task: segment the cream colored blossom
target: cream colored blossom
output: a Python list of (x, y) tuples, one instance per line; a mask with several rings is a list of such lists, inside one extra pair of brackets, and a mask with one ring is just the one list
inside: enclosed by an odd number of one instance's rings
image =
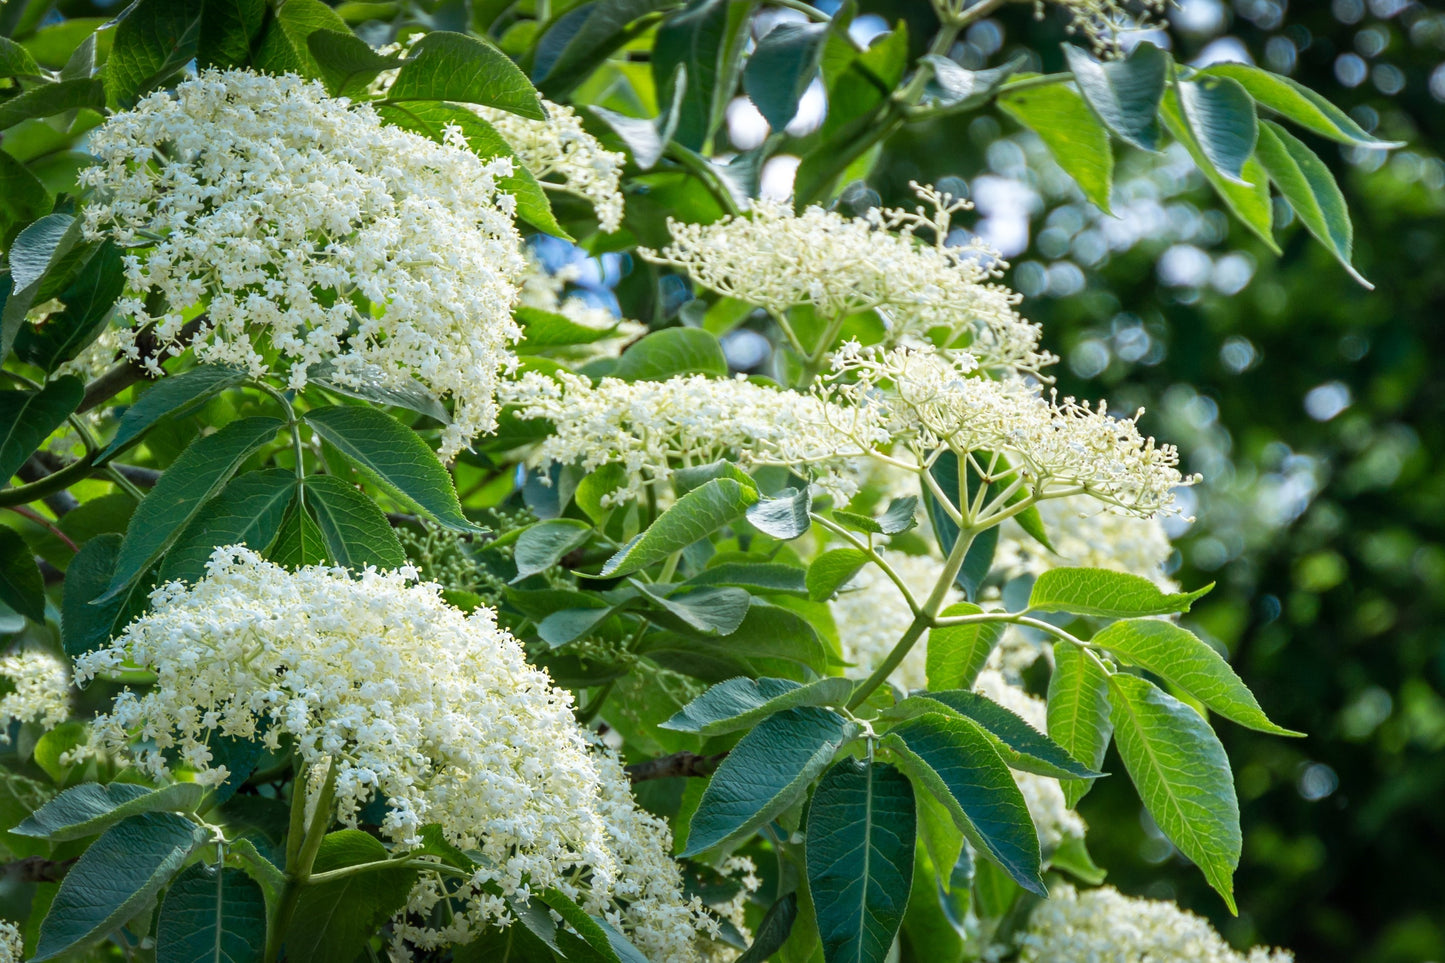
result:
[(735, 457), (743, 466), (783, 465), (801, 473), (811, 472), (817, 483), (844, 500), (857, 490), (865, 456), (873, 445), (886, 444), (870, 409), (831, 405), (813, 395), (754, 384), (743, 377), (715, 379), (700, 375), (681, 376), (658, 382), (605, 378), (595, 385), (585, 377), (562, 371), (550, 377), (532, 371), (504, 388), (503, 396), (523, 418), (552, 420), (556, 431), (539, 445), (538, 456), (561, 464), (579, 463), (588, 472), (605, 464), (620, 464), (626, 472), (627, 482), (606, 500), (612, 505), (638, 495), (647, 484), (667, 480), (676, 468), (706, 464), (724, 457)]
[[(936, 210), (875, 209), (866, 217), (848, 217), (813, 205), (797, 215), (789, 202), (757, 200), (749, 214), (704, 225), (668, 221), (673, 243), (659, 251), (639, 249), (643, 257), (686, 273), (697, 285), (762, 307), (782, 319), (790, 309), (808, 304), (827, 322), (874, 308), (889, 327), (887, 343), (917, 342), (940, 333), (949, 346), (965, 345), (984, 367), (1037, 371), (1056, 359), (1039, 349), (1039, 327), (1022, 319), (1014, 309), (1020, 297), (996, 282), (1004, 263), (976, 242), (956, 246), (950, 240), (950, 218), (964, 203), (925, 187), (921, 194)], [(934, 236), (926, 243), (916, 235), (922, 229)]]
[(70, 672), (62, 660), (45, 651), (27, 649), (0, 656), (0, 676), (12, 683), (13, 690), (0, 697), (0, 743), (9, 744), (8, 728), (12, 721), (37, 722), (48, 728), (58, 725), (70, 716)]
[[(275, 376), (299, 390), (313, 368), (328, 362), (333, 380), (398, 386), (415, 378), (455, 404), (454, 419), (443, 434), (442, 453), (446, 458), (495, 425), (495, 388), (500, 374), (516, 364), (510, 345), (521, 334), (510, 314), (525, 265), (513, 220), (514, 198), (497, 190), (497, 178), (511, 172), (510, 160), (483, 161), (468, 149), (458, 130), (449, 130), (443, 144), (382, 123), (371, 107), (329, 97), (318, 82), (239, 71), (206, 71), (168, 91), (158, 91), (110, 118), (90, 135), (89, 147), (99, 161), (80, 176), (92, 193), (82, 213), (87, 238), (108, 237), (125, 249), (126, 290), (116, 306), (121, 349), (134, 359), (136, 330), (153, 322), (158, 341), (174, 354), (193, 346), (198, 361), (238, 365), (255, 377)], [(205, 323), (187, 340), (183, 325), (199, 316)]]
[(1050, 898), (1036, 905), (1025, 930), (1018, 938), (1021, 948), (1020, 963), (1062, 963), (1068, 961), (1099, 963), (1292, 963), (1294, 955), (1285, 950), (1255, 947), (1246, 954), (1232, 949), (1204, 919), (1169, 902), (1127, 897), (1108, 886), (1079, 891), (1067, 884), (1057, 883), (1050, 886)]
[(23, 935), (20, 929), (16, 924), (9, 921), (0, 921), (0, 963), (21, 963), (24, 957)]
[(412, 914), (426, 914), (445, 898), (462, 910), (436, 930), (406, 918), (396, 924), (407, 940), (422, 948), (467, 941), (480, 927), (510, 922), (507, 904), (484, 887), (512, 896), (555, 887), (628, 932), (643, 951), (657, 959), (694, 961), (693, 939), (716, 925), (697, 900), (684, 898), (666, 824), (636, 807), (619, 760), (594, 745), (572, 715), (572, 696), (524, 660), (522, 647), (484, 607), (467, 616), (444, 601), (435, 583), (411, 584), (411, 571), (350, 573), (317, 565), (291, 572), (235, 545), (217, 549), (198, 584), (164, 584), (152, 594), (152, 610), (131, 624), (109, 647), (77, 659), (77, 678), (86, 679), (129, 663), (156, 671), (156, 684), (141, 694), (127, 689), (93, 723), (92, 746), (133, 758), (153, 778), (169, 777), (168, 750), (208, 786), (227, 777), (205, 745), (215, 734), (260, 739), (275, 750), (286, 738), (305, 767), (317, 773), (334, 766), (336, 819), (355, 826), (362, 807), (375, 798), (386, 802), (380, 832), (399, 853), (418, 846), (422, 826), (437, 825), (448, 843), (477, 855), (479, 870), (461, 885), (424, 872), (407, 903)]

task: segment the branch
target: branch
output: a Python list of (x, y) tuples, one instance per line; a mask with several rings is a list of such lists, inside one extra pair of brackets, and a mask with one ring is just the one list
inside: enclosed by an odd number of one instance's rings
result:
[[(135, 360), (127, 359), (117, 364), (86, 386), (83, 398), (76, 413), (82, 413), (98, 406), (141, 380), (149, 378), (150, 374), (145, 365), (145, 360), (159, 357), (166, 347), (157, 341), (152, 327), (147, 327), (138, 334), (135, 342), (140, 355)], [(172, 343), (181, 344), (188, 342), (207, 321), (206, 315), (202, 314), (184, 325)]]
[(711, 775), (728, 753), (724, 752), (704, 757), (685, 750), (675, 753), (627, 766), (626, 771), (633, 784), (649, 780), (665, 778), (702, 776)]
[(25, 883), (58, 882), (63, 878), (79, 857), (76, 857), (61, 861), (52, 861), (40, 856), (30, 856), (3, 866), (4, 874)]

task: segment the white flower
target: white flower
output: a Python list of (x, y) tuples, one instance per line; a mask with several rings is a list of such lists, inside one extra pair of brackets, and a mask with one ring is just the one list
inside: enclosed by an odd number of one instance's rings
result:
[(469, 616), (445, 603), (435, 583), (409, 584), (412, 571), (366, 572), (354, 579), (345, 570), (314, 566), (290, 572), (234, 545), (215, 550), (204, 578), (193, 586), (170, 582), (152, 593), (152, 610), (132, 623), (110, 647), (78, 658), (76, 675), (82, 680), (129, 663), (156, 671), (157, 683), (143, 694), (126, 690), (93, 723), (92, 746), (131, 757), (155, 779), (170, 775), (167, 750), (196, 772), (196, 781), (212, 785), (228, 775), (206, 747), (213, 734), (262, 739), (274, 750), (287, 738), (309, 772), (335, 767), (336, 818), (351, 826), (372, 798), (386, 801), (380, 831), (399, 852), (417, 847), (422, 826), (437, 825), (448, 843), (479, 855), (480, 870), (459, 886), (425, 873), (408, 901), (411, 912), (424, 914), (446, 897), (463, 910), (439, 929), (401, 919), (396, 927), (407, 940), (423, 948), (468, 941), (481, 926), (509, 923), (507, 904), (483, 887), (518, 896), (553, 886), (630, 932), (643, 950), (659, 959), (694, 960), (694, 933), (708, 921), (699, 903), (684, 898), (666, 824), (636, 807), (619, 760), (593, 744), (573, 717), (571, 695), (525, 661), (520, 644), (482, 607)]
[(559, 370), (552, 378), (532, 371), (503, 388), (503, 397), (523, 418), (552, 420), (556, 430), (538, 448), (539, 457), (564, 464), (579, 463), (587, 472), (606, 464), (622, 465), (627, 481), (603, 501), (614, 505), (639, 494), (647, 484), (667, 480), (676, 468), (703, 465), (724, 457), (736, 457), (744, 466), (783, 465), (801, 473), (811, 471), (818, 484), (844, 500), (858, 489), (864, 457), (874, 445), (886, 443), (870, 410), (832, 405), (814, 395), (757, 385), (744, 378), (715, 379), (700, 375), (681, 376), (658, 382), (603, 378), (596, 386), (582, 376)]
[(0, 697), (0, 743), (9, 744), (8, 729), (12, 721), (38, 722), (49, 729), (68, 719), (70, 710), (70, 673), (64, 661), (44, 651), (27, 649), (0, 657), (0, 675), (11, 682), (13, 690)]
[(20, 963), (23, 959), (23, 934), (17, 925), (8, 921), (0, 921), (0, 963)]
[[(1005, 264), (976, 241), (957, 246), (950, 241), (950, 217), (965, 204), (930, 188), (920, 188), (920, 196), (935, 207), (935, 212), (876, 209), (865, 218), (852, 218), (814, 206), (794, 215), (790, 202), (757, 200), (748, 216), (728, 218), (705, 226), (668, 220), (673, 242), (660, 251), (639, 249), (644, 257), (683, 272), (704, 288), (763, 307), (782, 320), (790, 309), (809, 304), (824, 322), (840, 322), (846, 316), (875, 309), (889, 327), (887, 343), (916, 343), (941, 332), (944, 345), (966, 347), (984, 367), (1036, 371), (1056, 360), (1038, 347), (1040, 329), (1017, 315), (1018, 296), (995, 281)], [(915, 236), (921, 228), (934, 236), (927, 244)]]
[(1095, 963), (1293, 963), (1293, 955), (1289, 951), (1256, 947), (1245, 954), (1232, 949), (1205, 920), (1168, 902), (1127, 897), (1108, 886), (1078, 892), (1067, 884), (1052, 884), (1050, 898), (1036, 905), (1025, 932), (1018, 938), (1021, 946), (1020, 963), (1062, 963), (1068, 961)]
[[(1123, 52), (1119, 40), (1120, 33), (1149, 29), (1151, 16), (1163, 17), (1171, 0), (1140, 0), (1130, 3), (1125, 0), (1048, 0), (1068, 12), (1071, 18), (1069, 33), (1083, 33), (1099, 56), (1109, 58), (1121, 56)], [(1042, 18), (1045, 10), (1045, 0), (1035, 0), (1036, 17)]]
[[(514, 199), (497, 191), (496, 179), (510, 172), (510, 160), (483, 161), (470, 151), (458, 131), (449, 131), (444, 145), (382, 122), (370, 107), (328, 97), (320, 83), (235, 70), (206, 72), (171, 91), (157, 91), (93, 131), (88, 145), (99, 161), (80, 176), (93, 193), (82, 214), (87, 238), (108, 237), (125, 249), (126, 289), (115, 310), (123, 351), (135, 358), (135, 331), (153, 322), (158, 340), (174, 355), (192, 346), (199, 361), (243, 366), (254, 378), (274, 374), (299, 391), (314, 368), (328, 362), (339, 382), (396, 386), (415, 378), (455, 404), (454, 421), (443, 433), (442, 456), (449, 457), (495, 424), (497, 379), (516, 362), (509, 345), (521, 334), (510, 314), (525, 265), (513, 219)], [(190, 340), (181, 339), (184, 323), (199, 316), (205, 322)]]

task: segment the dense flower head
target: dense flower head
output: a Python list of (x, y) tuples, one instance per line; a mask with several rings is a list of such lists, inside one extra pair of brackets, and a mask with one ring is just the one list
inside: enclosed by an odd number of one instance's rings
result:
[(19, 963), (23, 958), (24, 949), (23, 944), (23, 934), (17, 925), (8, 921), (0, 921), (0, 963)]
[[(152, 593), (152, 610), (132, 623), (110, 646), (77, 659), (78, 679), (132, 664), (155, 671), (156, 683), (142, 694), (127, 689), (92, 724), (92, 746), (133, 758), (151, 777), (168, 778), (177, 758), (205, 785), (227, 777), (206, 745), (216, 735), (262, 740), (275, 749), (286, 739), (313, 776), (334, 766), (336, 817), (353, 826), (370, 800), (385, 802), (380, 831), (400, 851), (417, 847), (423, 826), (435, 825), (456, 848), (479, 854), (480, 869), (458, 888), (445, 889), (440, 875), (423, 874), (397, 931), (420, 947), (466, 941), (481, 926), (510, 921), (505, 898), (554, 886), (631, 934), (641, 949), (659, 959), (693, 960), (696, 934), (717, 929), (698, 901), (684, 898), (666, 824), (635, 806), (619, 760), (594, 744), (572, 716), (571, 695), (525, 661), (521, 646), (484, 607), (467, 616), (444, 601), (437, 584), (413, 584), (410, 571), (361, 573), (315, 566), (291, 572), (237, 546), (217, 549), (197, 584), (167, 583)], [(416, 922), (447, 897), (464, 909), (439, 930)]]
[(1206, 920), (1169, 902), (1128, 897), (1107, 886), (1081, 891), (1060, 882), (1050, 887), (1050, 899), (1037, 904), (1021, 937), (1020, 963), (1059, 963), (1063, 961), (1086, 961), (1095, 963), (1291, 963), (1293, 956), (1289, 951), (1256, 947), (1245, 954), (1231, 948)]
[(1037, 385), (1018, 378), (996, 380), (978, 375), (976, 361), (969, 354), (908, 347), (869, 349), (850, 341), (841, 347), (834, 360), (834, 379), (828, 394), (841, 403), (883, 408), (891, 437), (925, 453), (946, 444), (956, 451), (1002, 453), (1014, 463), (1009, 471), (1042, 498), (1084, 493), (1124, 513), (1145, 516), (1172, 509), (1174, 488), (1194, 482), (1179, 473), (1177, 449), (1139, 434), (1136, 419), (1111, 417), (1102, 401), (1096, 408), (1071, 398), (1045, 397)]
[(0, 677), (9, 682), (13, 689), (0, 697), (0, 743), (9, 744), (8, 728), (12, 721), (38, 722), (50, 729), (68, 719), (70, 708), (70, 671), (63, 661), (47, 652), (31, 648), (0, 656)]
[(864, 458), (873, 446), (887, 443), (870, 409), (832, 405), (814, 395), (751, 383), (746, 378), (716, 379), (700, 375), (680, 376), (657, 382), (604, 378), (595, 385), (584, 376), (562, 371), (550, 376), (531, 371), (504, 388), (503, 396), (523, 418), (552, 420), (556, 431), (540, 444), (538, 456), (562, 464), (578, 463), (589, 471), (609, 463), (623, 466), (627, 481), (605, 500), (612, 505), (639, 494), (648, 483), (668, 480), (674, 469), (705, 464), (732, 456), (745, 466), (783, 465), (801, 473), (811, 473), (819, 485), (845, 500), (858, 489)]
[[(382, 122), (372, 108), (329, 97), (319, 82), (238, 70), (208, 70), (168, 91), (157, 91), (93, 131), (88, 145), (99, 161), (80, 175), (92, 194), (83, 212), (86, 237), (108, 238), (124, 248), (126, 290), (116, 306), (122, 350), (134, 359), (136, 330), (153, 323), (156, 337), (173, 355), (193, 346), (198, 361), (242, 366), (255, 378), (273, 374), (299, 390), (323, 363), (339, 383), (397, 386), (413, 378), (455, 403), (454, 420), (442, 437), (446, 458), (495, 425), (495, 387), (500, 373), (516, 364), (510, 345), (521, 333), (510, 315), (525, 264), (513, 218), (514, 198), (497, 190), (497, 178), (511, 172), (509, 159), (483, 161), (453, 129), (441, 144)], [(184, 324), (197, 316), (203, 323), (187, 341)]]
[[(704, 288), (763, 307), (780, 318), (792, 308), (809, 305), (826, 321), (874, 309), (889, 327), (888, 343), (918, 342), (941, 330), (948, 345), (961, 340), (984, 367), (1036, 371), (1056, 359), (1039, 349), (1039, 328), (1016, 314), (1017, 295), (996, 282), (1003, 262), (976, 242), (956, 245), (951, 241), (950, 218), (964, 203), (929, 188), (920, 188), (924, 200), (935, 206), (935, 211), (876, 208), (864, 217), (850, 217), (812, 205), (796, 215), (788, 202), (757, 200), (749, 214), (703, 225), (668, 221), (673, 243), (658, 251), (640, 250), (645, 257), (683, 272)], [(921, 228), (934, 236), (928, 243), (917, 236)]]

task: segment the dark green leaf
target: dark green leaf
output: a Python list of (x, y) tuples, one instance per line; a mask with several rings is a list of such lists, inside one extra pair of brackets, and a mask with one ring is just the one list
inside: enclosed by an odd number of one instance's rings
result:
[(261, 887), (242, 870), (226, 868), (219, 870), (198, 862), (181, 874), (170, 887), (161, 906), (156, 936), (156, 963), (260, 963), (264, 948), (267, 920), (265, 900)]
[(1028, 62), (1024, 56), (1016, 56), (999, 67), (982, 70), (967, 70), (948, 57), (937, 54), (929, 54), (919, 59), (932, 67), (932, 75), (924, 91), (924, 102), (946, 110), (967, 110), (983, 104), (1009, 77), (1023, 68)]
[(46, 960), (106, 937), (147, 904), (184, 864), (192, 853), (211, 838), (210, 832), (183, 817), (170, 813), (146, 813), (130, 817), (109, 829), (83, 853), (64, 878), (41, 927), (34, 961)]
[(72, 658), (103, 647), (110, 642), (113, 625), (129, 601), (125, 595), (98, 605), (90, 604), (106, 592), (113, 576), (122, 536), (113, 532), (91, 538), (70, 561), (63, 586), (61, 638), (65, 652)]
[(200, 365), (178, 375), (168, 376), (158, 381), (122, 414), (114, 437), (98, 456), (98, 460), (104, 462), (127, 448), (162, 418), (245, 381), (247, 376), (242, 369), (217, 365)]
[(308, 38), (319, 29), (345, 33), (350, 30), (343, 19), (321, 0), (286, 0), (276, 11), (253, 58), (253, 66), (257, 69), (276, 74), (293, 72), (305, 77), (321, 78), (324, 73), (309, 49)]
[(1021, 886), (1039, 895), (1047, 895), (1041, 877), (1041, 859), (1036, 832), (1022, 794), (991, 740), (976, 723), (934, 712), (911, 719), (889, 730), (882, 745), (893, 752), (904, 770), (919, 788), (930, 792), (947, 807), (956, 824), (976, 849), (989, 855)]
[[(963, 689), (973, 686), (991, 651), (1001, 638), (1005, 628), (1004, 622), (989, 621), (970, 624), (935, 627), (929, 631), (926, 655), (926, 676), (929, 690)], [(978, 606), (967, 602), (950, 605), (940, 615), (944, 617), (981, 614), (983, 610)]]
[[(353, 963), (377, 928), (403, 906), (417, 875), (417, 870), (398, 866), (382, 866), (370, 871), (303, 887), (285, 940), (286, 958), (311, 963)], [(352, 866), (387, 860), (388, 851), (377, 839), (358, 830), (346, 829), (331, 833), (323, 839), (312, 872), (319, 874)]]
[(710, 848), (744, 839), (800, 798), (813, 779), (826, 768), (838, 749), (858, 734), (858, 725), (826, 709), (806, 706), (782, 710), (759, 723), (733, 749), (714, 773), (691, 821), (685, 856), (694, 855)]
[(367, 85), (381, 73), (401, 66), (405, 61), (403, 57), (382, 55), (353, 33), (320, 28), (307, 37), (308, 50), (318, 65), (329, 92), (335, 95), (353, 95), (364, 93)]
[(1065, 44), (1064, 51), (1077, 85), (1086, 102), (1109, 128), (1124, 141), (1145, 150), (1157, 149), (1159, 135), (1157, 115), (1164, 92), (1169, 63), (1168, 55), (1151, 43), (1141, 43), (1124, 59), (1098, 62), (1077, 45)]
[(1218, 63), (1203, 69), (1202, 74), (1227, 78), (1238, 83), (1261, 105), (1316, 133), (1336, 141), (1354, 146), (1370, 148), (1391, 148), (1404, 146), (1403, 142), (1388, 142), (1377, 139), (1362, 128), (1343, 110), (1318, 93), (1289, 78), (1244, 63)]
[(811, 563), (807, 571), (806, 582), (810, 599), (814, 601), (822, 601), (830, 598), (869, 561), (868, 556), (864, 551), (854, 548), (841, 548), (826, 552)]
[[(624, 143), (632, 154), (634, 163), (644, 171), (653, 168), (664, 154), (681, 120), (687, 87), (686, 66), (680, 65), (676, 68), (669, 88), (672, 94), (657, 118), (649, 119), (630, 116), (596, 105), (590, 107), (591, 111), (610, 128)], [(695, 159), (702, 163), (712, 163), (700, 155), (694, 154)]]
[[(1047, 697), (1047, 723), (1050, 737), (1067, 751), (1074, 759), (1093, 770), (1101, 769), (1112, 733), (1108, 695), (1108, 676), (1102, 665), (1089, 653), (1072, 643), (1062, 641), (1054, 645), (1055, 667), (1050, 679)], [(1093, 785), (1089, 781), (1071, 780), (1060, 782), (1068, 805), (1074, 807)]]
[(734, 963), (764, 963), (786, 943), (798, 914), (797, 892), (790, 892), (780, 898), (769, 908), (758, 925), (752, 944)]
[(266, 469), (242, 474), (235, 478), (192, 519), (166, 554), (160, 568), (160, 581), (194, 581), (204, 573), (207, 562), (218, 546), (243, 544), (262, 554), (275, 540), (295, 492), (297, 476), (290, 470)]
[(7, 37), (0, 38), (0, 77), (18, 77), (37, 78), (41, 76), (41, 69), (27, 49)]
[(152, 812), (191, 812), (198, 805), (206, 790), (196, 783), (176, 783), (154, 791), (134, 784), (116, 783), (108, 785), (85, 783), (63, 791), (10, 831), (19, 835), (46, 838), (52, 841), (74, 840), (97, 834), (131, 816)]
[(701, 151), (716, 128), (724, 98), (731, 93), (734, 77), (729, 69), (733, 58), (729, 55), (740, 46), (749, 19), (746, 12), (752, 4), (735, 4), (725, 0), (691, 0), (686, 7), (670, 16), (658, 29), (652, 55), (652, 73), (655, 89), (665, 92), (679, 66), (684, 67), (687, 84), (674, 137), (679, 143), (692, 150)]
[(1276, 254), (1281, 252), (1271, 233), (1273, 212), (1269, 194), (1268, 179), (1261, 165), (1252, 157), (1244, 166), (1241, 180), (1230, 179), (1215, 168), (1203, 151), (1182, 113), (1177, 92), (1172, 88), (1164, 98), (1160, 115), (1171, 135), (1183, 144), (1201, 171), (1232, 212)]
[(45, 622), (45, 602), (44, 582), (32, 551), (20, 534), (7, 526), (0, 526), (0, 601), (15, 611), (39, 623)]
[(344, 383), (336, 378), (336, 371), (328, 361), (310, 368), (307, 381), (344, 396), (402, 408), (430, 417), (444, 424), (450, 423), (450, 415), (434, 394), (417, 380), (411, 379), (398, 386), (370, 383), (358, 385)]
[(517, 538), (514, 551), (514, 559), (517, 569), (513, 584), (546, 570), (557, 564), (565, 555), (586, 543), (592, 535), (592, 528), (589, 524), (573, 519), (560, 518), (541, 521), (523, 530)]
[(1261, 123), (1256, 156), (1271, 180), (1279, 189), (1310, 233), (1336, 257), (1353, 278), (1368, 289), (1374, 288), (1352, 265), (1353, 229), (1345, 199), (1328, 166), (1304, 144), (1277, 124), (1266, 120)]
[(481, 530), (464, 517), (451, 477), (438, 461), (436, 456), (419, 436), (386, 413), (373, 408), (352, 406), (333, 406), (315, 409), (304, 414), (305, 421), (322, 437), (395, 494), (414, 504), (444, 527), (453, 531), (472, 533)]
[[(587, 948), (605, 963), (648, 963), (643, 956), (619, 933), (602, 919), (591, 916), (571, 898), (555, 889), (550, 889), (539, 895), (539, 899), (554, 910), (581, 938)], [(569, 952), (568, 959), (573, 958)]]
[(581, 638), (595, 628), (614, 613), (614, 608), (605, 606), (594, 608), (589, 607), (564, 609), (550, 613), (538, 623), (537, 632), (539, 638), (553, 647), (561, 646)]
[(757, 491), (730, 478), (717, 478), (684, 495), (657, 518), (650, 526), (611, 557), (602, 569), (602, 576), (622, 576), (641, 570), (709, 535), (743, 515), (747, 508), (758, 500)]
[(646, 583), (638, 582), (639, 590), (665, 611), (679, 619), (692, 629), (706, 635), (728, 636), (737, 630), (749, 612), (752, 597), (744, 590), (726, 587), (707, 587), (691, 590), (668, 593)]
[(745, 513), (748, 520), (755, 528), (777, 539), (788, 540), (797, 538), (806, 533), (811, 524), (809, 514), (812, 499), (807, 488), (801, 489), (788, 489), (784, 495), (774, 498), (765, 498), (750, 506)]
[(12, 287), (3, 304), (3, 313), (0, 317), (0, 358), (8, 354), (44, 282), (70, 261), (77, 244), (81, 244), (81, 222), (69, 214), (58, 213), (45, 216), (21, 230), (7, 251)]
[(808, 593), (805, 581), (805, 570), (786, 564), (774, 562), (725, 562), (718, 564), (710, 564), (709, 568), (691, 578), (684, 585), (725, 585), (743, 588), (756, 595), (779, 594), (806, 597)]
[(251, 51), (259, 37), (268, 11), (265, 0), (205, 0), (197, 54), (198, 67), (237, 67), (246, 65), (251, 58)]
[(1173, 90), (1194, 141), (1214, 169), (1227, 179), (1240, 183), (1248, 183), (1243, 167), (1253, 154), (1257, 137), (1257, 121), (1253, 101), (1243, 87), (1233, 80), (1221, 77), (1205, 77), (1199, 80), (1176, 80)]
[(310, 514), (300, 503), (293, 502), (288, 510), (276, 539), (268, 554), (272, 561), (289, 568), (293, 568), (326, 563), (329, 558), (321, 529)]
[(0, 151), (0, 243), (7, 246), (22, 227), (45, 215), (52, 208), (53, 198), (38, 178), (23, 164), (8, 153)]
[(448, 101), (483, 104), (536, 120), (546, 120), (547, 116), (537, 92), (521, 70), (503, 52), (487, 41), (460, 33), (437, 31), (426, 34), (412, 49), (410, 57), (398, 73), (385, 98), (390, 101)]
[(800, 99), (816, 75), (824, 41), (828, 35), (829, 24), (823, 23), (785, 21), (779, 23), (758, 41), (743, 71), (743, 89), (774, 130), (782, 130), (796, 114)]
[(823, 945), (824, 959), (830, 963), (885, 960), (902, 922), (912, 883), (916, 820), (913, 788), (908, 779), (892, 766), (848, 758), (840, 761), (825, 773), (810, 802), (807, 821), (806, 866), (810, 892)]
[(636, 21), (681, 5), (680, 0), (599, 0), (579, 5), (555, 21), (538, 42), (531, 77), (554, 98), (564, 95), (585, 78), (613, 51), (623, 44), (630, 35)]
[(1171, 622), (1149, 619), (1118, 621), (1095, 635), (1091, 643), (1107, 650), (1128, 662), (1152, 672), (1184, 690), (1212, 710), (1246, 727), (1278, 735), (1299, 736), (1303, 734), (1279, 727), (1269, 720), (1251, 692), (1220, 654), (1196, 635)]
[(1013, 711), (976, 692), (962, 689), (931, 691), (916, 698), (925, 703), (939, 705), (975, 723), (988, 735), (993, 737), (995, 748), (1011, 768), (1062, 780), (1095, 778), (1103, 774), (1074, 760), (1064, 748), (1036, 729)]
[(1107, 213), (1110, 209), (1113, 163), (1108, 133), (1079, 93), (1065, 85), (1054, 84), (1003, 93), (997, 100), (1001, 108), (1040, 137), (1055, 160), (1075, 181), (1089, 200)]
[(164, 553), (209, 500), (217, 494), (251, 454), (273, 439), (285, 425), (278, 418), (248, 417), (230, 423), (191, 444), (161, 476), (158, 482), (137, 507), (118, 553), (115, 572), (106, 595), (95, 601), (103, 602), (117, 597)]
[(100, 80), (91, 78), (68, 80), (36, 86), (0, 104), (0, 130), (8, 129), (24, 120), (49, 117), (69, 110), (88, 108), (99, 111), (105, 108), (105, 88)]
[(160, 85), (196, 56), (201, 30), (202, 4), (199, 0), (139, 0), (116, 27), (114, 41), (104, 69), (107, 100), (112, 107), (129, 108), (143, 94)]
[(0, 480), (9, 480), (52, 432), (62, 426), (79, 405), (84, 392), (84, 386), (78, 378), (67, 375), (45, 385), (39, 390), (0, 391)]
[(964, 593), (967, 599), (977, 599), (982, 585), (993, 567), (993, 562), (1000, 535), (1000, 528), (996, 526), (984, 530), (976, 535), (965, 554), (964, 561), (954, 582)]
[(1121, 673), (1108, 677), (1115, 737), (1121, 757), (1147, 809), (1165, 836), (1202, 870), (1233, 912), (1237, 912), (1233, 896), (1233, 874), (1238, 865), (1242, 846), (1238, 805), (1228, 758), (1213, 731), (1195, 710), (1142, 679)]
[(1028, 608), (1084, 615), (1123, 618), (1188, 612), (1192, 603), (1212, 589), (1213, 583), (1193, 592), (1185, 593), (1163, 593), (1151, 580), (1137, 575), (1095, 568), (1057, 568), (1042, 573), (1035, 582), (1030, 595)]
[(89, 259), (74, 280), (60, 296), (64, 309), (48, 317), (41, 325), (23, 324), (16, 338), (15, 350), (23, 360), (49, 371), (72, 359), (102, 332), (109, 320), (111, 309), (125, 287), (120, 248), (107, 240)]
[(825, 678), (804, 686), (785, 679), (764, 678), (755, 680), (741, 677), (728, 680), (711, 687), (662, 724), (661, 728), (710, 736), (742, 730), (781, 710), (798, 706), (843, 705), (854, 690), (855, 681), (841, 678)]
[(359, 572), (369, 566), (384, 570), (398, 568), (406, 563), (406, 555), (386, 516), (369, 497), (347, 482), (333, 475), (314, 475), (306, 478), (303, 489), (307, 505), (315, 515), (330, 557), (337, 564)]

